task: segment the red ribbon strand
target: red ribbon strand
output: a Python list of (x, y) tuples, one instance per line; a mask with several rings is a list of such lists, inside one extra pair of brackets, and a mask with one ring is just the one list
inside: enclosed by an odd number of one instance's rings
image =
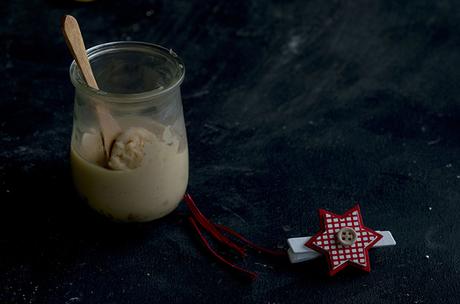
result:
[(204, 229), (210, 233), (213, 237), (224, 245), (234, 250), (241, 256), (246, 256), (245, 249), (239, 246), (233, 242), (228, 238), (220, 233), (216, 228), (213, 223), (208, 220), (200, 211), (197, 207), (191, 196), (187, 194), (183, 197), (192, 214), (194, 218)]
[(206, 231), (215, 239), (228, 248), (232, 249), (241, 256), (246, 256), (245, 248), (235, 243), (220, 231), (224, 232), (232, 236), (256, 251), (271, 257), (287, 257), (287, 253), (285, 251), (268, 249), (260, 246), (247, 239), (235, 231), (228, 227), (223, 225), (213, 223), (201, 213), (191, 196), (187, 193), (184, 197), (184, 201), (185, 201), (192, 214), (188, 219), (194, 229), (197, 233), (205, 247), (213, 256), (225, 265), (229, 267), (252, 280), (256, 278), (257, 274), (240, 267), (224, 258), (212, 248), (210, 244), (201, 231), (200, 226)]
[(233, 269), (239, 273), (245, 276), (251, 280), (255, 280), (257, 278), (257, 274), (240, 267), (227, 260), (216, 252), (210, 245), (200, 230), (195, 220), (191, 217), (187, 218), (199, 236), (202, 242), (208, 251), (218, 260), (229, 267)]

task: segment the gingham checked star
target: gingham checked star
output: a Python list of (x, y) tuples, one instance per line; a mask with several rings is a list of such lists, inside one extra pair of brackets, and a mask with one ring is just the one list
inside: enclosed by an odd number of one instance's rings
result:
[[(356, 205), (342, 215), (338, 215), (323, 209), (319, 209), (320, 222), (321, 230), (304, 245), (325, 255), (328, 261), (329, 267), (329, 275), (334, 275), (339, 271), (349, 265), (353, 266), (368, 272), (370, 271), (370, 264), (368, 250), (374, 246), (382, 237), (382, 235), (369, 228), (364, 226), (359, 205)], [(341, 228), (352, 228), (356, 233), (356, 240), (351, 246), (343, 246), (337, 239), (337, 234)]]

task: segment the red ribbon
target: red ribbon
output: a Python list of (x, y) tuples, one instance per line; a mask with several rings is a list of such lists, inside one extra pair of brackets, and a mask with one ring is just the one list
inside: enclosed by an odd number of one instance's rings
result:
[(191, 216), (188, 217), (188, 219), (194, 229), (197, 233), (205, 247), (216, 259), (237, 272), (253, 281), (257, 277), (256, 273), (250, 271), (240, 267), (223, 257), (216, 251), (212, 247), (200, 229), (200, 227), (206, 231), (215, 239), (220, 242), (223, 246), (233, 250), (241, 256), (247, 256), (245, 248), (237, 244), (225, 235), (221, 233), (221, 231), (236, 238), (250, 248), (260, 253), (270, 257), (280, 258), (281, 257), (287, 257), (287, 253), (285, 251), (268, 249), (260, 246), (247, 239), (232, 229), (223, 225), (215, 224), (205, 217), (199, 210), (191, 196), (187, 193), (184, 197), (184, 200), (191, 212)]

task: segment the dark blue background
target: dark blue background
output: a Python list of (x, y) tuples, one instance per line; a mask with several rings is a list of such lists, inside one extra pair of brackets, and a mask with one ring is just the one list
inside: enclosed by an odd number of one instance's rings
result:
[[(85, 4), (63, 1), (28, 0), (0, 2), (0, 169), (0, 303), (195, 303), (208, 302), (261, 303), (456, 303), (460, 288), (460, 91), (460, 7), (456, 1), (366, 1), (273, 1), (188, 1), (101, 1)], [(323, 260), (296, 265), (273, 263), (255, 255), (237, 263), (261, 274), (253, 284), (242, 281), (207, 254), (187, 224), (176, 213), (153, 223), (128, 225), (113, 224), (98, 217), (75, 197), (69, 173), (69, 151), (73, 105), (73, 89), (67, 73), (71, 59), (59, 29), (60, 16), (68, 12), (79, 19), (88, 46), (116, 40), (141, 40), (171, 47), (186, 61), (186, 77), (182, 89), (190, 150), (190, 190), (203, 212), (217, 222), (227, 225), (259, 243), (274, 248), (284, 246), (286, 238), (314, 234), (318, 228), (317, 208), (324, 207), (341, 214), (359, 200), (366, 225), (374, 229), (393, 231), (398, 246), (371, 251), (372, 272), (345, 271), (329, 279)]]

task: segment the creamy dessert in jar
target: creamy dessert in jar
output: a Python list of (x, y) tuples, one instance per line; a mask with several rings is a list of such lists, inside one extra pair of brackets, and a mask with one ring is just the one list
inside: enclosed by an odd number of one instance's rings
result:
[(101, 138), (97, 131), (83, 133), (79, 142), (72, 142), (71, 153), (71, 162), (74, 181), (77, 190), (88, 202), (94, 209), (111, 218), (123, 221), (150, 221), (161, 217), (169, 213), (176, 208), (185, 192), (188, 180), (188, 152), (186, 140), (174, 132), (170, 126), (165, 126), (152, 121), (125, 121), (120, 123), (124, 131), (117, 139), (113, 145), (109, 161), (105, 164)]
[[(74, 183), (77, 190), (90, 206), (108, 217), (120, 221), (130, 221), (141, 222), (153, 220), (166, 215), (177, 207), (186, 190), (188, 179), (188, 149), (180, 89), (185, 71), (182, 60), (173, 51), (157, 45), (141, 42), (112, 42), (90, 48), (87, 53), (99, 89), (90, 88), (80, 73), (75, 60), (70, 66), (70, 77), (75, 89), (75, 98), (73, 128), (71, 146), (71, 164)], [(100, 109), (118, 125), (115, 138), (108, 143), (102, 142), (101, 131), (104, 122), (100, 116)]]

